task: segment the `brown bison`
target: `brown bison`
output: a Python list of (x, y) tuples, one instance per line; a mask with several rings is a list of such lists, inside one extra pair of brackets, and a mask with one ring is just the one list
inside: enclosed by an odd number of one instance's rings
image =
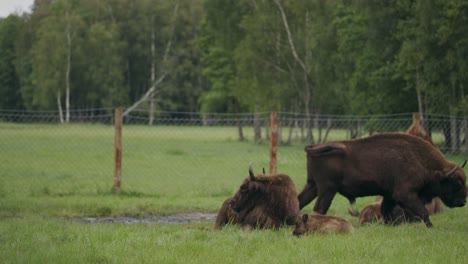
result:
[(398, 205), (423, 220), (428, 227), (432, 226), (428, 212), (424, 205), (437, 196), (450, 208), (464, 206), (466, 202), (467, 191), (466, 186), (466, 178), (463, 168), (467, 161), (460, 166), (447, 160), (439, 150), (423, 139), (410, 135), (399, 133), (381, 133), (366, 138), (333, 142), (306, 146), (305, 150), (307, 154), (307, 182), (298, 197), (301, 209), (318, 196), (314, 211), (321, 214), (326, 214), (336, 193), (342, 194), (353, 204), (357, 197), (377, 195), (383, 196), (381, 211), (385, 224), (393, 223), (392, 210)]
[(225, 200), (222, 207), (218, 213), (215, 225), (215, 228), (219, 228), (230, 222), (246, 227), (255, 228), (278, 228), (283, 224), (291, 225), (295, 224), (295, 220), (299, 215), (299, 205), (295, 185), (289, 176), (284, 174), (266, 175), (259, 175), (255, 176), (252, 170), (252, 164), (249, 165), (249, 176), (242, 183), (239, 189), (234, 196)]
[[(350, 214), (354, 216), (359, 216), (359, 224), (363, 224), (372, 222), (376, 221), (381, 223), (383, 221), (383, 217), (381, 211), (381, 205), (383, 198), (382, 196), (377, 196), (376, 201), (364, 207), (361, 213), (357, 212), (349, 211)], [(412, 215), (408, 210), (404, 210), (398, 205), (393, 208), (392, 214), (392, 218), (395, 224), (406, 222), (413, 222), (422, 220)], [(425, 204), (425, 207), (430, 215), (438, 213), (443, 211), (442, 202), (438, 197), (434, 197), (431, 202)]]
[(317, 232), (322, 234), (341, 233), (350, 233), (354, 232), (354, 228), (350, 222), (342, 218), (336, 216), (313, 214), (305, 214), (296, 221), (296, 225), (294, 230), (293, 235), (299, 236), (305, 234)]

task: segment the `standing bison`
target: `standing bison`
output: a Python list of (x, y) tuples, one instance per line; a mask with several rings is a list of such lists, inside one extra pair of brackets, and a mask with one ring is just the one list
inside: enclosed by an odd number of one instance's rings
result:
[(249, 165), (249, 176), (242, 183), (239, 189), (234, 196), (225, 200), (222, 207), (218, 213), (215, 225), (215, 228), (219, 228), (228, 223), (233, 223), (238, 224), (244, 227), (257, 228), (278, 228), (283, 224), (291, 225), (295, 224), (295, 221), (299, 215), (299, 205), (297, 197), (297, 192), (294, 183), (288, 175), (283, 174), (269, 175), (259, 175), (255, 176), (252, 170), (252, 164)]
[(383, 196), (381, 211), (385, 224), (393, 223), (392, 212), (395, 206), (398, 205), (424, 221), (427, 227), (432, 227), (428, 212), (424, 205), (437, 196), (450, 208), (464, 206), (466, 202), (467, 191), (466, 186), (466, 178), (463, 168), (467, 161), (460, 166), (446, 160), (442, 153), (427, 142), (415, 136), (399, 133), (382, 133), (361, 139), (341, 141), (306, 146), (305, 150), (307, 154), (307, 182), (298, 197), (301, 209), (318, 196), (314, 209), (317, 213), (326, 214), (336, 193), (340, 193), (353, 203), (357, 197), (379, 195)]

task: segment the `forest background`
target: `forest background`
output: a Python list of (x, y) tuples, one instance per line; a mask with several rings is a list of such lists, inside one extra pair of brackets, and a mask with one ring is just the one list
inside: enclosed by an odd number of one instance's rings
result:
[(0, 18), (0, 109), (45, 110), (60, 110), (62, 121), (69, 121), (70, 109), (90, 109), (107, 108), (111, 111), (118, 106), (128, 107), (138, 102), (150, 110), (199, 113), (207, 112), (230, 113), (272, 111), (302, 112), (308, 114), (386, 114), (412, 112), (463, 115), (468, 114), (468, 2), (463, 0), (405, 0), (381, 1), (337, 0), (333, 1), (317, 0), (301, 1), (277, 0), (35, 0), (31, 12)]

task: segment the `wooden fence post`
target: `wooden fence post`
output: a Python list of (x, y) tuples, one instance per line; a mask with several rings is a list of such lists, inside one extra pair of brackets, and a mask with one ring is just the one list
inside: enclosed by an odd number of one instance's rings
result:
[(270, 174), (276, 174), (277, 172), (277, 151), (278, 131), (278, 113), (273, 111), (270, 115)]
[(121, 178), (122, 156), (122, 122), (123, 108), (117, 108), (115, 111), (114, 127), (115, 127), (115, 161), (114, 180), (115, 193), (120, 193), (121, 189)]

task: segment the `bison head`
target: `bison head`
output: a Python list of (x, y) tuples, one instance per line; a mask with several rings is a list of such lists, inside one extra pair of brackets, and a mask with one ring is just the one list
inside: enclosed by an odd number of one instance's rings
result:
[(293, 235), (298, 236), (300, 236), (306, 233), (307, 231), (307, 226), (309, 214), (305, 214), (301, 216), (298, 216), (295, 223), (295, 227), (293, 231)]
[(250, 163), (249, 168), (249, 176), (243, 182), (239, 189), (235, 194), (231, 200), (230, 199), (229, 205), (234, 211), (239, 212), (243, 210), (247, 211), (254, 207), (258, 199), (263, 196), (271, 190), (262, 182), (257, 181), (252, 169), (252, 163)]
[(440, 186), (441, 187), (439, 195), (444, 204), (450, 207), (463, 207), (466, 203), (467, 192), (466, 181), (466, 177), (463, 168), (466, 164), (466, 160), (459, 166), (457, 165), (453, 168), (445, 175), (441, 177)]

